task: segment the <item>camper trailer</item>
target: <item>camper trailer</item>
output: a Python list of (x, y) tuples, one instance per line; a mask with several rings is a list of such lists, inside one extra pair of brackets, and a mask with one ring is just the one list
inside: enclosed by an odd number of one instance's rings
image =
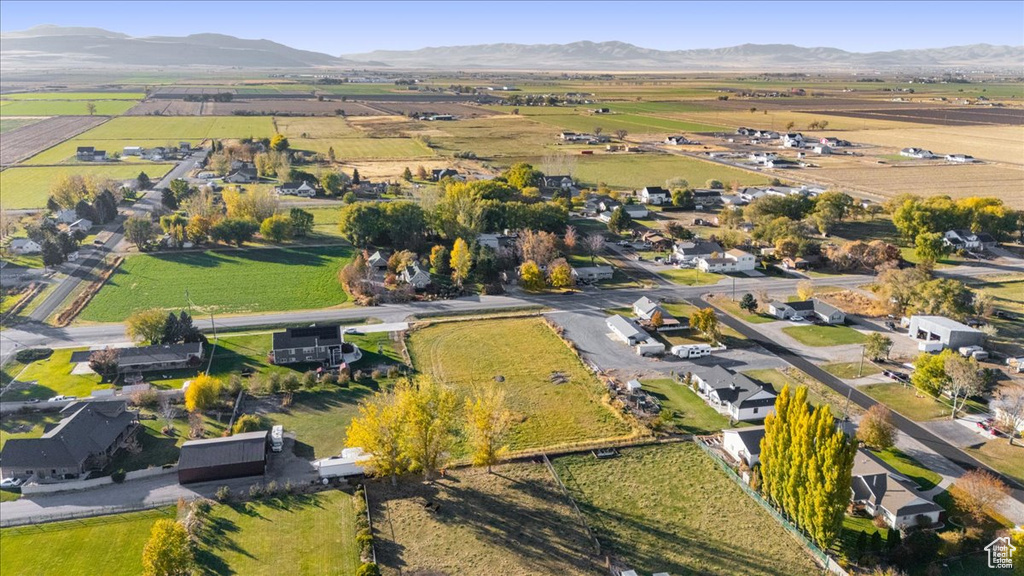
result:
[(691, 345), (676, 345), (671, 348), (671, 353), (683, 359), (698, 358), (711, 355), (712, 350), (709, 344), (693, 344)]

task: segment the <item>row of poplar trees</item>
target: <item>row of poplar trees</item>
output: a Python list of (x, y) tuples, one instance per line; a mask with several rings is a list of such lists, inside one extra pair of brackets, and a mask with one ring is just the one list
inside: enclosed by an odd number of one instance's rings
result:
[(798, 387), (794, 393), (787, 384), (776, 399), (775, 413), (765, 418), (765, 435), (762, 441), (760, 459), (761, 491), (767, 499), (779, 508), (806, 534), (821, 547), (826, 548), (832, 544), (840, 532), (844, 513), (850, 498), (851, 473), (857, 445), (841, 430), (826, 403), (813, 409), (807, 401), (807, 387)]

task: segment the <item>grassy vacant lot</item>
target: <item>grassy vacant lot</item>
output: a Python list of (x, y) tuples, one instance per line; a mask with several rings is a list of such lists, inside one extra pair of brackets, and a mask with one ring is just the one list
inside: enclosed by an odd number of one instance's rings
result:
[(371, 159), (427, 158), (434, 155), (432, 151), (420, 142), (411, 138), (375, 138), (358, 137), (354, 138), (326, 139), (290, 139), (291, 148), (301, 150), (309, 150), (327, 155), (329, 149), (333, 147), (336, 157), (344, 161), (352, 160)]
[(121, 321), (136, 310), (150, 308), (179, 309), (187, 305), (185, 290), (202, 313), (233, 314), (282, 310), (325, 308), (342, 304), (349, 298), (337, 281), (337, 272), (352, 258), (352, 248), (337, 246), (312, 248), (255, 249), (133, 256), (127, 258), (79, 317), (86, 321), (104, 322)]
[(809, 325), (805, 326), (792, 326), (783, 328), (783, 332), (803, 344), (809, 346), (820, 347), (862, 343), (867, 339), (864, 335), (850, 327), (829, 325)]
[[(108, 164), (92, 166), (72, 166), (56, 168), (44, 167), (19, 167), (9, 168), (0, 173), (0, 205), (5, 209), (23, 209), (44, 207), (52, 185), (59, 177), (69, 174), (89, 175), (116, 180), (136, 179), (140, 171), (140, 164)], [(144, 170), (155, 181), (163, 177), (174, 166), (170, 164), (146, 164)]]
[(442, 123), (430, 132), (430, 137), (445, 153), (452, 154), (461, 151), (471, 151), (481, 158), (536, 156), (540, 154), (571, 153), (575, 155), (579, 153), (558, 145), (557, 134), (558, 128), (532, 121), (523, 116), (497, 116), (488, 118), (474, 118)]
[(694, 186), (703, 186), (708, 179), (717, 179), (727, 184), (736, 181), (746, 185), (762, 185), (768, 182), (767, 178), (750, 172), (682, 156), (668, 155), (645, 155), (624, 154), (620, 155), (599, 155), (588, 157), (580, 157), (574, 174), (584, 185), (595, 187), (600, 181), (612, 188), (627, 189), (637, 189), (651, 185), (663, 185), (667, 179), (678, 177), (684, 178)]
[(808, 388), (808, 400), (813, 406), (829, 405), (833, 415), (840, 416), (846, 411), (853, 413), (860, 413), (859, 408), (847, 402), (845, 398), (823, 384), (804, 373), (793, 368), (785, 369), (763, 369), (746, 371), (744, 374), (760, 382), (771, 384), (778, 393), (784, 386), (789, 385), (792, 390), (803, 385)]
[(584, 132), (593, 132), (596, 127), (601, 127), (604, 132), (609, 134), (621, 129), (631, 134), (642, 134), (676, 132), (714, 132), (724, 130), (722, 126), (650, 116), (631, 114), (597, 115), (565, 114), (539, 114), (531, 117), (533, 120), (552, 125), (560, 129)]
[(553, 463), (602, 543), (602, 552), (612, 554), (625, 565), (643, 574), (664, 571), (673, 574), (767, 574), (793, 576), (818, 572), (809, 556), (785, 530), (718, 468), (712, 460), (691, 442), (625, 450), (619, 458), (599, 461), (589, 454), (557, 458)]
[(922, 393), (912, 386), (907, 386), (897, 383), (882, 383), (863, 386), (858, 389), (897, 412), (913, 420), (924, 421), (949, 417), (950, 409), (935, 399)]
[(4, 573), (25, 576), (41, 576), (57, 574), (64, 576), (90, 576), (98, 574), (109, 576), (136, 576), (142, 572), (142, 550), (149, 537), (150, 530), (155, 521), (162, 518), (174, 518), (175, 511), (173, 507), (140, 512), (0, 530), (0, 554)]
[(716, 284), (726, 277), (724, 275), (705, 272), (695, 269), (688, 269), (667, 268), (659, 270), (658, 274), (676, 284), (688, 286), (694, 286), (711, 285)]
[(901, 474), (917, 483), (920, 489), (924, 491), (930, 490), (939, 484), (942, 479), (941, 475), (923, 466), (916, 460), (896, 448), (892, 447), (882, 451), (870, 451)]
[[(39, 101), (6, 101), (0, 102), (0, 116), (84, 116), (89, 115), (86, 101), (49, 101), (41, 100)], [(99, 100), (90, 102), (96, 106), (95, 115), (110, 116), (122, 114), (135, 105), (134, 101), (116, 100)]]
[(116, 118), (86, 133), (88, 137), (97, 140), (154, 139), (181, 140), (201, 140), (209, 138), (243, 138), (247, 137), (260, 138), (273, 136), (274, 131), (271, 117), (255, 116), (251, 117), (239, 116), (188, 116), (178, 117), (138, 116)]
[[(446, 478), (434, 483), (403, 482), (395, 489), (387, 482), (371, 483), (368, 487), (375, 527), (378, 560), (385, 575), (412, 574), (457, 574), (465, 576), (594, 575), (602, 573), (600, 562), (581, 525), (545, 467), (538, 464), (517, 463), (496, 466), (492, 475), (481, 469), (459, 469), (450, 471)], [(438, 508), (432, 512), (423, 505), (427, 502), (438, 503)]]
[(866, 361), (862, 364), (859, 362), (840, 362), (827, 364), (820, 366), (822, 369), (839, 378), (846, 379), (852, 379), (864, 376), (868, 376), (880, 373), (883, 370), (873, 363)]
[(663, 411), (667, 410), (672, 412), (671, 424), (679, 431), (696, 434), (707, 434), (716, 432), (729, 427), (729, 420), (709, 406), (694, 392), (684, 385), (671, 379), (642, 380), (643, 388), (659, 399)]
[(1014, 478), (1024, 483), (1024, 446), (1020, 446), (1020, 439), (1012, 446), (1006, 438), (998, 438), (986, 442), (978, 446), (966, 448), (966, 452), (998, 471)]
[[(601, 400), (602, 387), (543, 320), (536, 318), (516, 319), (473, 321), (435, 325), (413, 332), (409, 339), (409, 350), (416, 368), (454, 387), (463, 395), (470, 396), (477, 387), (499, 386), (507, 392), (508, 402), (517, 419), (510, 438), (511, 449), (517, 450), (626, 435), (630, 431)], [(566, 376), (564, 384), (554, 377), (558, 374)]]
[(716, 307), (741, 320), (754, 324), (769, 323), (777, 320), (774, 317), (764, 314), (757, 313), (751, 314), (739, 307), (739, 302), (723, 296), (724, 297), (715, 297), (709, 301)]

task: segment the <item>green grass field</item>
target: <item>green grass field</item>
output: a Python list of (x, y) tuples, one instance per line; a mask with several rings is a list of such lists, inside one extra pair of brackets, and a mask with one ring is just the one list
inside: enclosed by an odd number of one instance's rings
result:
[[(461, 395), (470, 396), (477, 387), (499, 386), (506, 390), (509, 406), (517, 418), (508, 442), (514, 451), (626, 435), (631, 431), (601, 402), (602, 388), (574, 354), (540, 318), (470, 321), (436, 325), (415, 331), (409, 337), (409, 350), (416, 368), (456, 388)], [(559, 372), (569, 377), (566, 383), (552, 382), (552, 375)], [(499, 376), (504, 382), (495, 382)]]
[(113, 140), (120, 141), (128, 139), (176, 141), (180, 140), (191, 141), (213, 138), (243, 138), (247, 137), (260, 138), (273, 136), (274, 131), (271, 118), (264, 116), (193, 116), (171, 117), (137, 116), (116, 118), (81, 135), (96, 140)]
[(969, 454), (996, 470), (1014, 478), (1020, 482), (1024, 483), (1024, 447), (1019, 439), (1015, 440), (1016, 444), (1011, 445), (1006, 438), (997, 438), (966, 449)]
[(728, 184), (736, 180), (743, 185), (763, 185), (768, 183), (768, 178), (746, 171), (682, 156), (668, 155), (602, 154), (588, 157), (580, 157), (574, 176), (582, 183), (591, 187), (596, 187), (598, 183), (603, 182), (613, 189), (637, 189), (651, 185), (663, 186), (666, 180), (677, 177), (684, 178), (693, 186), (702, 186), (710, 179), (716, 179)]
[(629, 114), (596, 115), (567, 114), (563, 115), (542, 114), (530, 117), (534, 120), (555, 126), (562, 129), (584, 132), (593, 132), (596, 127), (601, 127), (604, 133), (609, 134), (621, 129), (631, 134), (640, 134), (678, 132), (714, 132), (728, 130), (721, 126), (649, 116)]
[(809, 325), (805, 326), (790, 326), (782, 329), (786, 334), (807, 346), (822, 347), (862, 343), (866, 341), (866, 336), (859, 332), (847, 326), (823, 325)]
[(649, 392), (659, 399), (663, 411), (668, 410), (672, 412), (672, 417), (669, 421), (676, 430), (686, 433), (699, 434), (710, 434), (729, 427), (729, 419), (713, 409), (694, 392), (682, 384), (670, 379), (658, 379), (648, 380), (642, 380), (643, 389)]
[(922, 491), (930, 490), (939, 484), (942, 479), (941, 475), (923, 466), (916, 460), (896, 448), (892, 447), (882, 451), (872, 451), (872, 453), (888, 464), (898, 472), (917, 483)]
[[(754, 324), (770, 323), (776, 321), (774, 317), (757, 313), (752, 314), (744, 310), (739, 307), (739, 302), (727, 297), (717, 297), (710, 301), (716, 307), (741, 320)], [(738, 299), (741, 296), (737, 295)]]
[(727, 276), (717, 274), (704, 272), (694, 269), (665, 268), (658, 271), (658, 274), (675, 284), (690, 286), (699, 286), (716, 284)]
[(21, 382), (37, 381), (36, 385), (26, 389), (19, 388), (6, 391), (0, 397), (4, 401), (22, 401), (34, 398), (43, 400), (59, 394), (81, 397), (90, 396), (94, 389), (111, 388), (110, 384), (101, 384), (99, 375), (92, 373), (80, 375), (70, 374), (75, 365), (69, 362), (74, 349), (57, 349), (48, 358), (31, 363), (18, 374), (10, 374)]
[(333, 147), (337, 158), (343, 161), (354, 160), (377, 159), (428, 158), (434, 155), (432, 151), (423, 144), (411, 138), (377, 138), (356, 137), (352, 138), (322, 139), (306, 139), (302, 138), (290, 139), (291, 148), (299, 150), (309, 150), (327, 155), (329, 149)]
[(39, 438), (43, 433), (46, 425), (57, 422), (60, 418), (58, 414), (53, 413), (27, 414), (7, 413), (0, 416), (0, 449), (8, 439), (17, 438)]
[(869, 376), (880, 373), (883, 370), (871, 362), (865, 361), (863, 363), (859, 362), (840, 362), (825, 364), (820, 367), (827, 372), (839, 378), (846, 379), (853, 379), (865, 376)]
[(87, 166), (72, 166), (55, 168), (47, 167), (19, 167), (9, 168), (0, 172), (0, 206), (6, 209), (44, 208), (53, 183), (61, 176), (70, 174), (89, 175), (116, 180), (136, 179), (140, 171), (144, 171), (155, 181), (163, 177), (174, 166), (170, 164), (125, 164), (112, 163), (103, 165)]
[(935, 399), (920, 392), (912, 386), (907, 386), (897, 383), (882, 383), (863, 386), (858, 389), (879, 402), (915, 421), (924, 421), (950, 417), (950, 409)]
[[(86, 135), (82, 135), (63, 142), (39, 153), (21, 163), (27, 165), (49, 165), (67, 162), (76, 162), (76, 149), (80, 146), (89, 146), (106, 151), (109, 158), (114, 152), (121, 153), (125, 146), (139, 146), (146, 148), (177, 146), (181, 140), (137, 140), (133, 139), (117, 140), (97, 140)], [(137, 156), (121, 156), (118, 166), (127, 163), (138, 164), (137, 170), (144, 170), (152, 163)], [(195, 139), (189, 141), (193, 146), (197, 145), (201, 140)], [(80, 163), (84, 165), (92, 165), (88, 163)]]
[(117, 100), (74, 101), (42, 100), (25, 100), (23, 101), (0, 101), (0, 116), (83, 116), (90, 115), (86, 105), (90, 103), (95, 106), (95, 115), (106, 116), (114, 116), (122, 114), (137, 104), (133, 101)]
[(3, 100), (20, 101), (33, 101), (38, 100), (42, 101), (53, 100), (83, 101), (92, 100), (141, 100), (146, 97), (146, 93), (136, 92), (31, 92), (29, 93), (11, 93), (0, 96)]
[(589, 454), (556, 458), (554, 466), (574, 497), (605, 550), (627, 566), (641, 573), (763, 575), (791, 576), (820, 573), (806, 551), (762, 508), (747, 495), (705, 454), (691, 442), (623, 450), (619, 458), (599, 461)]
[(147, 308), (180, 309), (186, 306), (185, 293), (187, 289), (198, 314), (237, 314), (251, 312), (325, 308), (345, 303), (349, 298), (338, 282), (337, 273), (353, 256), (352, 248), (345, 246), (309, 248), (255, 249), (133, 256), (126, 259), (80, 315), (81, 320), (99, 322), (121, 322), (134, 311)]

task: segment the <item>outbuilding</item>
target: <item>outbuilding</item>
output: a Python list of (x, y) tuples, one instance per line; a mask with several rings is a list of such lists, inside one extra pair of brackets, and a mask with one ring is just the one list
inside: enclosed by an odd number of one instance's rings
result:
[(615, 336), (630, 346), (634, 346), (642, 342), (646, 342), (649, 338), (648, 334), (639, 327), (635, 322), (620, 315), (614, 315), (607, 318), (606, 324)]
[(266, 471), (269, 431), (260, 431), (238, 434), (228, 437), (188, 441), (182, 445), (178, 464), (178, 478), (180, 484), (211, 481), (252, 476), (262, 476)]
[(915, 315), (910, 318), (908, 333), (912, 338), (929, 343), (941, 343), (943, 347), (957, 349), (961, 347), (979, 345), (984, 343), (985, 334), (981, 331), (951, 319), (941, 316), (923, 316)]

